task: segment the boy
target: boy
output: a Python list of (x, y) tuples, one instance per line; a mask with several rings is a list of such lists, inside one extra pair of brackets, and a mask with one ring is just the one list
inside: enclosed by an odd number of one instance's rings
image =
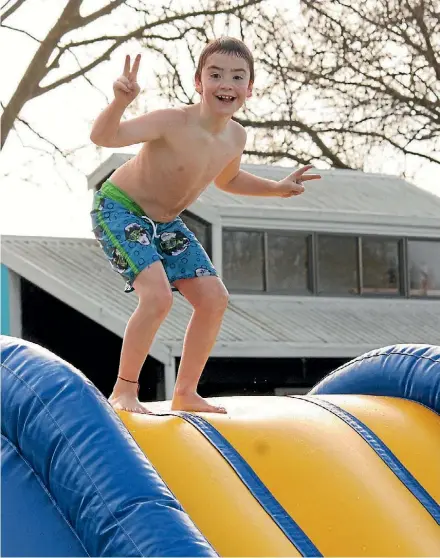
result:
[(113, 84), (115, 100), (96, 118), (90, 137), (96, 145), (115, 148), (144, 143), (139, 153), (115, 171), (95, 197), (92, 219), (95, 235), (113, 267), (127, 279), (127, 290), (136, 290), (139, 304), (128, 322), (124, 336), (117, 380), (109, 400), (113, 407), (139, 413), (150, 412), (138, 401), (138, 382), (140, 371), (158, 328), (167, 315), (172, 305), (171, 284), (190, 302), (194, 310), (185, 335), (181, 361), (173, 395), (172, 410), (226, 413), (225, 408), (211, 404), (196, 394), (199, 379), (217, 337), (228, 302), (228, 293), (209, 258), (192, 232), (186, 228), (178, 215), (195, 201), (212, 181), (220, 189), (234, 194), (289, 197), (304, 192), (303, 181), (317, 179), (320, 175), (303, 175), (312, 166), (306, 166), (279, 182), (263, 179), (240, 170), (240, 161), (246, 140), (246, 133), (243, 127), (231, 119), (251, 95), (254, 79), (254, 61), (251, 53), (241, 41), (227, 36), (210, 42), (202, 52), (195, 76), (196, 90), (202, 98), (199, 104), (155, 111), (121, 123), (123, 112), (141, 91), (136, 80), (140, 62), (139, 54), (130, 69), (130, 57), (126, 57), (123, 74)]

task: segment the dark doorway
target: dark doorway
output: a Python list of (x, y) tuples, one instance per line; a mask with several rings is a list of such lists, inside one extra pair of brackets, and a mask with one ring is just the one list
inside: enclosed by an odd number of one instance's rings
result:
[(301, 390), (307, 391), (317, 383), (329, 373), (350, 360), (350, 358), (216, 358), (212, 357), (208, 362), (200, 382), (199, 393), (203, 396), (252, 395), (272, 395), (278, 393)]
[[(107, 398), (111, 393), (117, 374), (122, 339), (79, 312), (28, 281), (22, 278), (21, 283), (22, 311), (22, 335), (24, 339), (34, 342), (46, 348), (71, 364), (85, 374)], [(142, 401), (164, 399), (164, 376), (163, 365), (153, 357), (148, 356), (141, 374), (141, 384), (140, 395)]]

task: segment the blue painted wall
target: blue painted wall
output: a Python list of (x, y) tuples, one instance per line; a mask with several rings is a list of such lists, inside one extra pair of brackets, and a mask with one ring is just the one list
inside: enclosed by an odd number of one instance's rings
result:
[(6, 335), (10, 335), (10, 304), (9, 281), (9, 273), (8, 269), (5, 265), (1, 264), (1, 282), (0, 280), (1, 288), (1, 316), (0, 333)]

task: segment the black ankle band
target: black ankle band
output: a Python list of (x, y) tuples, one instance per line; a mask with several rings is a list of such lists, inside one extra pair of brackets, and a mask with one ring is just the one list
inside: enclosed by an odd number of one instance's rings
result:
[(122, 380), (130, 383), (139, 384), (139, 382), (138, 381), (134, 381), (128, 380), (120, 376), (117, 376), (118, 378)]

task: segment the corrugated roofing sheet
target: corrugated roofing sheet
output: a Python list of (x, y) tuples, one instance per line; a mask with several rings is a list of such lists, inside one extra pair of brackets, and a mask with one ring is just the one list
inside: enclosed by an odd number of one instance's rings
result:
[[(419, 343), (440, 344), (440, 300), (429, 300), (292, 297), (261, 295), (234, 295), (231, 299), (213, 355), (232, 356), (355, 356), (366, 350), (397, 343)], [(138, 302), (136, 295), (123, 293), (124, 281), (114, 273), (94, 240), (12, 237), (2, 237), (2, 262), (14, 271), (65, 302), (82, 311), (101, 325), (118, 324), (115, 333), (121, 335), (126, 322)], [(179, 355), (186, 326), (191, 314), (191, 307), (181, 295), (175, 294), (173, 309), (158, 332), (157, 339), (171, 354)]]
[[(227, 213), (228, 209), (243, 209), (247, 214), (253, 207), (307, 212), (308, 211), (345, 212), (361, 215), (389, 215), (397, 217), (407, 217), (416, 216), (426, 218), (438, 218), (440, 213), (440, 197), (419, 188), (396, 176), (341, 169), (313, 169), (309, 172), (319, 172), (322, 176), (321, 180), (309, 182), (303, 195), (290, 198), (244, 196), (228, 194), (211, 185), (199, 198), (199, 202), (216, 209), (220, 214)], [(130, 158), (130, 154), (115, 153), (100, 165), (88, 178), (89, 187), (93, 188), (113, 171)], [(250, 164), (242, 164), (241, 168), (258, 176), (275, 180), (282, 179), (295, 169), (276, 165)]]
[[(367, 174), (359, 171), (339, 170), (318, 170), (323, 178), (305, 184), (306, 191), (303, 195), (290, 198), (247, 196), (231, 195), (211, 185), (202, 195), (199, 201), (214, 207), (221, 213), (229, 207), (287, 208), (297, 211), (315, 211), (348, 212), (358, 214), (368, 214), (402, 216), (439, 217), (440, 211), (440, 198), (420, 189), (397, 177), (382, 175)], [(280, 180), (287, 176), (292, 169), (277, 166), (259, 165), (242, 165), (242, 169), (259, 176), (274, 180)]]

